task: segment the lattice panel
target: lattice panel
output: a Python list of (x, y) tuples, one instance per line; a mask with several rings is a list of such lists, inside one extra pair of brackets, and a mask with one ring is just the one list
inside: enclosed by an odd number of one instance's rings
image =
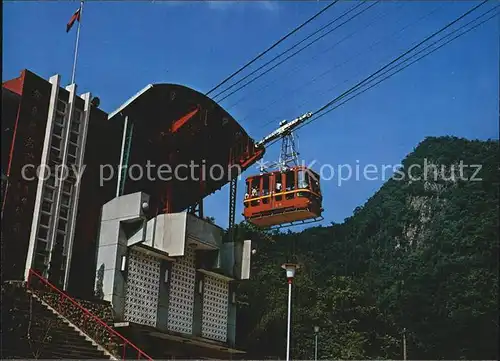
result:
[(157, 322), (158, 304), (158, 298), (160, 279), (160, 260), (137, 251), (131, 250), (129, 257), (126, 298), (125, 301), (125, 320), (143, 325), (156, 326)]
[(227, 281), (205, 275), (204, 281), (203, 300), (202, 329), (202, 336), (211, 339), (219, 341), (226, 342), (227, 338), (228, 308), (229, 284)]
[(169, 300), (168, 325), (168, 329), (172, 331), (189, 334), (192, 334), (194, 298), (195, 286), (195, 276), (196, 272), (195, 265), (195, 252), (192, 248), (187, 248), (184, 257), (181, 257), (176, 261), (172, 265)]

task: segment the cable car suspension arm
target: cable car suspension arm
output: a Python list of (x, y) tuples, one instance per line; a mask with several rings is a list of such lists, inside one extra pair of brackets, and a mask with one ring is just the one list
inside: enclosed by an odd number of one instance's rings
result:
[(304, 123), (307, 120), (312, 117), (313, 113), (312, 112), (308, 112), (289, 122), (284, 120), (280, 123), (280, 127), (265, 137), (260, 141), (254, 144), (256, 148), (262, 147), (276, 139), (280, 138), (287, 135), (291, 133), (293, 129)]

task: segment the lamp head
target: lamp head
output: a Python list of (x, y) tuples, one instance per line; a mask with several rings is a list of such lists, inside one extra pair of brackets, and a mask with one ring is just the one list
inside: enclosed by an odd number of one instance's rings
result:
[(294, 278), (296, 270), (300, 267), (296, 264), (290, 263), (286, 263), (281, 266), (286, 271), (286, 275), (289, 280)]
[(314, 332), (317, 333), (319, 332), (319, 326), (314, 326)]

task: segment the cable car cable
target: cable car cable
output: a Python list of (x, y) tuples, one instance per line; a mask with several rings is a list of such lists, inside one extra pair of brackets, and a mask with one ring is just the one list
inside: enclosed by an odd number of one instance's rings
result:
[[(443, 47), (451, 42), (464, 35), (490, 20), (496, 16), (500, 15), (500, 11), (463, 32), (450, 39), (444, 43), (418, 58), (391, 74), (387, 76), (344, 101), (332, 108), (318, 115), (299, 125), (295, 130), (297, 130), (314, 121), (320, 118), (349, 101), (360, 95), (370, 89), (400, 72), (408, 67)], [(468, 23), (460, 27), (449, 34), (436, 41), (423, 50), (426, 50), (450, 35), (462, 29), (466, 26), (479, 19), (496, 8), (500, 7), (499, 4)], [(334, 99), (336, 103), (343, 98), (348, 91)], [(460, 17), (459, 20), (465, 15), (476, 9), (478, 7), (488, 1), (487, 0)], [(267, 147), (273, 145), (278, 139), (269, 143)], [(353, 89), (358, 86), (355, 86), (350, 89)], [(328, 103), (333, 103), (334, 101)], [(314, 114), (318, 112), (317, 110)]]
[(214, 99), (219, 96), (226, 92), (235, 86), (239, 84), (254, 74), (274, 61), (290, 51), (302, 43), (315, 35), (336, 22), (340, 19), (360, 6), (361, 6), (365, 3), (362, 2), (354, 6), (343, 14), (337, 17), (319, 29), (314, 32), (279, 54), (247, 75), (223, 90), (217, 94), (213, 96)]
[(292, 35), (311, 22), (338, 2), (340, 0), (335, 0), (313, 16), (306, 21), (284, 36), (267, 49), (258, 55), (246, 64), (226, 78), (213, 88), (204, 94), (207, 96), (214, 91), (245, 69), (267, 53), (277, 46), (282, 42)]
[(315, 114), (321, 112), (327, 108), (335, 102), (344, 97), (357, 88), (365, 83), (374, 76), (379, 73), (405, 56), (435, 36), (442, 32), (474, 11), (484, 4), (490, 0), (485, 0), (472, 8), (456, 19), (449, 23), (439, 30), (430, 35), (416, 45), (411, 48), (381, 68), (377, 71), (366, 78), (359, 82), (353, 87), (350, 89), (318, 109), (314, 112)]
[[(305, 65), (311, 61), (306, 61), (305, 63), (299, 64), (285, 73), (280, 75), (272, 80), (266, 83), (262, 86), (256, 89), (249, 92), (239, 99), (225, 108), (226, 110), (230, 110), (233, 107), (249, 97), (249, 94), (255, 93), (259, 92), (273, 84), (278, 80), (296, 71), (301, 68)], [(310, 58), (309, 60), (315, 60), (318, 56), (327, 52), (334, 48), (345, 39), (344, 39), (336, 43), (322, 52)], [(373, 23), (369, 23), (371, 24), (364, 26), (361, 30), (363, 30), (370, 26)], [(349, 35), (351, 36), (358, 32), (360, 29), (358, 29)], [(402, 3), (397, 6), (400, 7), (404, 5)], [(387, 16), (387, 13), (383, 14)]]
[(370, 85), (368, 88), (364, 89), (355, 95), (321, 114), (307, 122), (296, 128), (298, 129), (327, 114), (336, 109), (350, 100), (354, 98), (368, 90), (376, 86), (385, 80), (402, 71), (411, 65), (431, 54), (454, 40), (485, 23), (486, 22), (492, 19), (496, 16), (500, 15), (500, 13), (496, 13), (491, 16), (485, 20), (476, 25), (460, 34), (459, 34), (427, 53), (414, 60), (410, 63), (406, 64), (405, 66), (391, 74), (385, 77), (374, 84)]
[[(489, 0), (485, 0), (480, 4), (471, 9), (439, 30), (432, 34), (415, 46), (408, 50), (398, 57), (381, 68), (346, 91), (312, 113), (316, 116), (300, 124), (296, 129), (296, 130), (306, 125), (319, 118), (330, 111), (317, 115), (319, 113), (335, 103), (336, 103), (360, 88), (373, 80), (369, 80), (395, 62), (399, 60), (413, 50), (458, 21), (462, 19), (480, 6), (487, 2)], [(444, 39), (459, 30), (482, 17), (496, 8), (496, 7), (489, 10), (468, 23), (459, 27), (459, 28), (441, 38), (432, 44), (421, 50), (417, 53), (381, 74), (385, 74), (391, 70), (409, 60), (423, 51), (427, 50), (438, 42)], [(403, 68), (403, 69), (433, 52), (431, 51)], [(383, 81), (400, 71), (399, 70), (381, 80)], [(367, 90), (366, 89), (347, 100), (352, 99)], [(369, 89), (381, 82), (380, 81), (368, 88)], [(348, 101), (340, 103), (343, 104)], [(339, 107), (337, 105), (334, 109)], [(379, 78), (382, 75), (378, 75)]]
[(221, 99), (218, 99), (217, 102), (221, 102), (242, 89), (249, 85), (266, 74), (273, 70), (305, 49), (328, 34), (337, 29), (351, 20), (377, 4), (382, 0), (377, 0), (370, 5), (341, 24), (322, 35), (308, 44), (287, 57), (273, 66), (241, 86), (227, 95)]
[[(372, 43), (368, 48), (367, 52), (363, 49), (355, 54), (344, 62), (336, 64), (320, 74), (309, 80), (301, 84), (287, 93), (283, 94), (273, 101), (261, 108), (256, 109), (255, 113), (259, 113), (267, 109), (278, 102), (280, 100), (291, 94), (298, 92), (302, 89), (306, 89), (308, 85), (316, 83), (319, 80), (325, 75), (349, 63), (363, 54), (367, 54), (372, 52), (377, 44), (381, 43), (386, 40), (400, 34), (407, 28), (417, 23), (438, 10), (438, 9), (443, 7), (443, 4), (416, 20), (416, 21), (406, 25), (402, 28), (396, 31), (384, 38)], [(278, 118), (274, 118), (268, 121), (261, 126), (263, 128), (279, 120)], [(323, 94), (346, 82), (338, 83), (319, 94)], [(307, 103), (307, 99), (306, 101), (294, 106), (294, 110)], [(252, 113), (242, 118), (240, 122), (243, 122), (254, 114)], [(268, 87), (272, 82), (267, 84)], [(229, 109), (230, 107), (225, 108)]]
[[(402, 68), (391, 74), (385, 77), (369, 87), (363, 90), (355, 95), (332, 108), (304, 123), (297, 127), (297, 130), (306, 125), (319, 118), (320, 118), (330, 112), (363, 93), (403, 70), (409, 66), (422, 59), (446, 45), (452, 41), (467, 33), (476, 28), (495, 17), (500, 15), (500, 12), (491, 16), (462, 33), (459, 34), (432, 50), (429, 53), (425, 54), (406, 65)], [(443, 39), (439, 39), (441, 40), (436, 41), (433, 45), (438, 42)], [(270, 145), (274, 144), (272, 142)]]
[[(310, 80), (304, 83), (287, 93), (275, 101), (262, 108), (258, 109), (257, 114), (267, 109), (281, 99), (288, 95), (293, 94), (311, 84), (315, 83), (325, 75), (349, 63), (361, 55), (366, 55), (374, 51), (375, 46), (397, 35), (398, 36), (406, 29), (418, 23), (427, 17), (431, 15), (444, 6), (445, 5), (441, 5), (420, 17), (415, 21), (392, 33), (388, 36), (373, 43), (366, 49), (361, 50), (345, 61), (337, 64)], [(318, 94), (324, 94), (349, 80), (347, 79), (341, 83), (337, 83), (332, 87), (330, 87), (324, 91)], [(268, 121), (260, 127), (264, 128), (270, 124), (276, 122), (281, 116)], [(309, 99), (295, 106), (294, 109), (302, 106), (309, 102)], [(241, 119), (241, 123), (251, 116), (250, 115)]]
[[(404, 66), (393, 73), (387, 76), (356, 94), (348, 99), (319, 115), (305, 122), (296, 128), (297, 130), (310, 123), (313, 121), (318, 119), (356, 97), (379, 84), (385, 80), (395, 75), (416, 62), (422, 59), (436, 51), (449, 43), (454, 40), (478, 27), (496, 16), (500, 15), (500, 12), (491, 16), (460, 34), (457, 35), (429, 52), (423, 55)], [(446, 37), (443, 37), (424, 50), (426, 50), (440, 41)], [(485, 15), (486, 13), (473, 20), (474, 21), (481, 17)], [(494, 9), (500, 6), (498, 4)], [(462, 30), (462, 27), (456, 30)], [(269, 145), (273, 145), (272, 141)]]

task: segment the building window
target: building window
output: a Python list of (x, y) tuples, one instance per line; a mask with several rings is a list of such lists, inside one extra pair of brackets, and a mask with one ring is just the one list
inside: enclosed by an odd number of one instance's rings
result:
[(65, 220), (60, 219), (58, 225), (58, 230), (61, 231), (65, 232), (66, 231), (66, 227), (67, 223)]
[[(52, 167), (56, 167), (55, 166), (60, 164), (60, 159), (58, 155), (55, 155), (51, 153), (51, 157), (49, 157), (49, 160), (48, 165)], [(53, 151), (56, 152), (56, 150)]]
[(58, 136), (62, 136), (62, 130), (63, 130), (62, 126), (58, 124), (54, 124), (53, 130), (53, 134)]
[(59, 159), (60, 157), (60, 149), (53, 147), (51, 147), (50, 153), (50, 157), (52, 160)]
[(68, 154), (73, 156), (76, 157), (77, 148), (76, 144), (72, 143), (70, 143), (68, 147)]
[(78, 133), (80, 132), (80, 128), (82, 117), (82, 111), (78, 109), (75, 109), (74, 112), (72, 121), (71, 126), (71, 130), (74, 132)]
[(70, 197), (67, 195), (63, 194), (62, 197), (62, 202), (61, 204), (65, 206), (69, 206), (70, 201)]
[(77, 123), (73, 122), (71, 126), (71, 128), (72, 132), (79, 133), (80, 131), (80, 123)]
[(70, 154), (68, 154), (67, 163), (71, 165), (77, 164), (76, 163), (76, 157)]
[(48, 239), (48, 228), (44, 227), (45, 226), (40, 226), (38, 232), (38, 238), (45, 240)]
[(57, 111), (63, 113), (63, 114), (66, 113), (67, 103), (64, 101), (60, 99), (58, 99), (57, 104)]
[(52, 138), (52, 142), (51, 146), (54, 148), (52, 149), (57, 148), (59, 150), (61, 147), (61, 137), (56, 135), (53, 135)]
[(83, 111), (79, 109), (75, 109), (74, 120), (75, 122), (80, 123), (81, 123), (82, 119)]
[(55, 184), (55, 178), (53, 174), (47, 179), (46, 184), (46, 185), (50, 186), (54, 186)]
[(56, 241), (57, 243), (61, 243), (64, 242), (65, 237), (65, 233), (61, 231), (58, 230), (56, 236)]
[(40, 223), (41, 225), (46, 226), (48, 227), (50, 223), (50, 214), (42, 213), (41, 212)]
[(70, 142), (77, 144), (78, 144), (78, 140), (79, 138), (78, 134), (76, 134), (72, 132), (70, 135)]
[(46, 258), (43, 254), (37, 253), (35, 255), (35, 268), (41, 268), (45, 266), (45, 262)]
[(44, 199), (46, 200), (53, 201), (54, 193), (54, 191), (52, 189), (48, 188), (46, 188), (44, 194)]
[(74, 174), (72, 173), (74, 172), (69, 172), (69, 174), (67, 176), (66, 180), (72, 184), (75, 184), (76, 183), (76, 179)]
[(42, 210), (46, 212), (51, 213), (52, 206), (52, 202), (50, 201), (45, 200), (44, 202), (43, 200), (42, 206)]
[(65, 206), (61, 206), (60, 211), (60, 217), (66, 219), (68, 219), (69, 209), (69, 208)]
[(55, 118), (55, 125), (58, 125), (62, 127), (64, 124), (64, 115), (59, 113), (56, 113)]
[(64, 181), (63, 186), (63, 192), (66, 192), (64, 193), (70, 195), (72, 190), (72, 184), (70, 182), (66, 181)]
[(37, 240), (37, 245), (36, 247), (37, 253), (43, 253), (47, 252), (47, 241), (40, 239)]

